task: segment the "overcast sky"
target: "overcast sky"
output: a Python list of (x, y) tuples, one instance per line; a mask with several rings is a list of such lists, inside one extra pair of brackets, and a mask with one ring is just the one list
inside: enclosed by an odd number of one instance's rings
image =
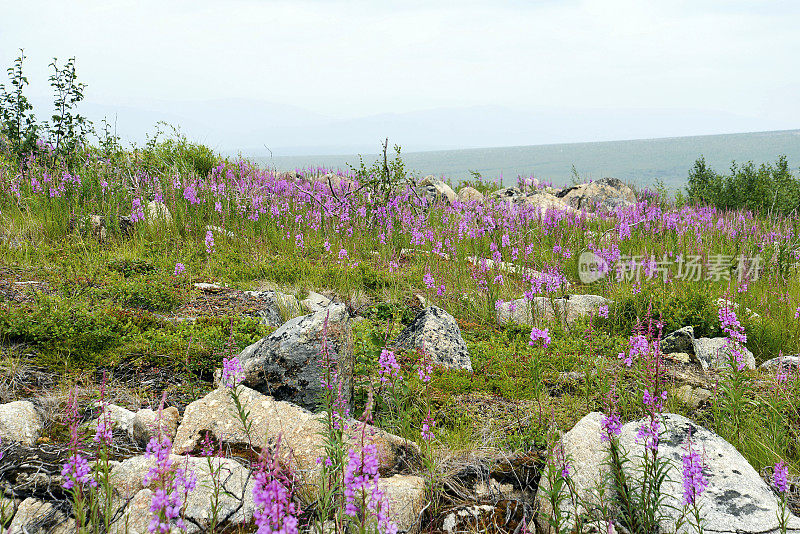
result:
[[(187, 102), (237, 98), (299, 108), (333, 119), (456, 107), (500, 106), (514, 110), (547, 109), (624, 109), (689, 110), (748, 118), (765, 129), (800, 128), (800, 30), (800, 2), (772, 0), (669, 1), (623, 0), (569, 1), (343, 1), (165, 0), (41, 1), (5, 2), (0, 19), (0, 63), (9, 67), (20, 47), (25, 48), (31, 95), (48, 96), (47, 65), (52, 58), (77, 57), (79, 78), (88, 84), (87, 103), (151, 107)], [(732, 128), (710, 121), (706, 131), (685, 133), (714, 133)]]

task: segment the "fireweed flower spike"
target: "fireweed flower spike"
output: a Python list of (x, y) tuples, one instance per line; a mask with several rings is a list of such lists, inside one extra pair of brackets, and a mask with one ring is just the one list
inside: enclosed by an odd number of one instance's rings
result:
[(213, 252), (215, 246), (213, 232), (210, 230), (208, 230), (205, 237), (205, 241), (207, 253), (210, 254)]
[(379, 357), (379, 374), (381, 383), (384, 384), (388, 382), (394, 382), (395, 379), (402, 379), (399, 373), (400, 367), (396, 359), (394, 352), (383, 348)]
[(244, 379), (244, 370), (238, 357), (223, 358), (223, 366), (221, 382), (226, 388), (233, 388)]
[(788, 468), (783, 461), (779, 461), (779, 462), (775, 464), (773, 472), (773, 481), (776, 489), (782, 494), (786, 494), (788, 490)]
[(429, 410), (426, 416), (422, 423), (421, 430), (421, 435), (423, 439), (427, 442), (433, 441), (434, 436), (432, 431), (436, 424), (431, 415)]
[(537, 340), (542, 340), (543, 346), (546, 347), (550, 345), (551, 339), (549, 333), (549, 329), (540, 329), (534, 327), (531, 331), (529, 345), (534, 347)]
[(682, 455), (683, 473), (683, 502), (685, 506), (695, 505), (697, 499), (708, 486), (708, 482), (703, 473), (703, 461), (698, 451), (692, 449), (691, 443), (691, 439), (689, 436), (685, 447), (686, 453)]

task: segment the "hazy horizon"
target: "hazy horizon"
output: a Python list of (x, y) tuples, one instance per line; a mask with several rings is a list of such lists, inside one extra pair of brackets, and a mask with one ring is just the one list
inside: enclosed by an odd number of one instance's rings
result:
[(73, 3), (34, 0), (6, 5), (0, 24), (0, 63), (10, 67), (20, 48), (25, 48), (28, 91), (40, 119), (49, 116), (48, 62), (76, 57), (79, 80), (88, 85), (79, 110), (97, 123), (103, 116), (115, 123), (124, 140), (142, 143), (159, 119), (181, 126), (188, 136), (224, 153), (265, 151), (285, 155), (374, 151), (385, 136), (409, 151), (624, 140), (782, 130), (800, 128), (800, 72), (791, 68), (800, 38), (795, 29), (800, 16), (800, 4), (788, 1), (672, 2), (617, 0), (464, 1), (456, 8), (445, 2), (408, 1), (399, 6), (381, 2), (333, 0), (260, 1), (252, 0), (173, 2), (114, 0)]

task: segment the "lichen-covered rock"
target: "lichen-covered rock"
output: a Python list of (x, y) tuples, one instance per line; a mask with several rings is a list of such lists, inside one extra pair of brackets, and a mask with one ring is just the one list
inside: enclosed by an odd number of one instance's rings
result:
[(310, 291), (307, 298), (303, 299), (300, 304), (311, 313), (315, 313), (321, 311), (333, 303), (331, 299), (319, 293), (312, 291)]
[(9, 403), (0, 404), (0, 438), (5, 442), (16, 442), (27, 446), (31, 446), (35, 444), (41, 433), (43, 428), (43, 423), (33, 404), (28, 401), (14, 401)]
[(263, 303), (263, 307), (255, 314), (268, 325), (277, 327), (285, 323), (284, 318), (294, 317), (300, 314), (300, 306), (296, 297), (276, 290), (266, 290), (264, 291), (245, 291), (246, 295)]
[(180, 417), (178, 410), (174, 407), (166, 407), (160, 412), (149, 409), (144, 409), (140, 410), (135, 414), (132, 425), (132, 439), (140, 447), (144, 449), (152, 437), (162, 436), (172, 439), (175, 435)]
[(760, 369), (772, 372), (776, 372), (780, 368), (786, 371), (788, 371), (800, 369), (800, 355), (783, 355), (763, 362), (759, 367)]
[(419, 533), (421, 521), (421, 514), (427, 502), (425, 491), (425, 481), (420, 476), (397, 474), (390, 477), (379, 478), (378, 487), (387, 497), (388, 505), (388, 515), (397, 527), (399, 533)]
[(661, 352), (666, 354), (675, 353), (685, 353), (690, 354), (694, 352), (694, 331), (692, 326), (687, 326), (670, 333), (661, 340), (660, 345)]
[(66, 514), (48, 502), (29, 497), (20, 503), (6, 534), (70, 534), (76, 532), (74, 521), (70, 521)]
[[(674, 524), (682, 504), (683, 493), (682, 474), (682, 457), (686, 452), (687, 439), (691, 435), (692, 448), (700, 453), (704, 462), (703, 474), (708, 481), (708, 486), (698, 499), (701, 520), (705, 532), (724, 534), (778, 533), (777, 513), (779, 504), (776, 496), (756, 471), (732, 445), (719, 436), (683, 416), (663, 413), (663, 431), (660, 438), (659, 456), (670, 461), (670, 467), (661, 489), (664, 499), (664, 509), (668, 512), (674, 507), (669, 519), (662, 523), (662, 532), (674, 532)], [(635, 441), (639, 427), (647, 421), (642, 420), (623, 425), (620, 443), (633, 460), (626, 469), (632, 474), (639, 464), (643, 447)], [(792, 515), (789, 522), (789, 533), (800, 533), (800, 520)], [(694, 529), (685, 524), (678, 532), (682, 534), (694, 533)]]
[(581, 295), (575, 294), (562, 298), (534, 297), (532, 301), (524, 297), (516, 300), (502, 303), (497, 308), (497, 319), (500, 324), (513, 323), (528, 325), (533, 325), (557, 320), (571, 327), (577, 321), (582, 318), (598, 314), (601, 306), (608, 306), (614, 302), (599, 295)]
[(169, 209), (163, 202), (160, 202), (153, 200), (148, 203), (146, 213), (148, 220), (153, 223), (158, 224), (168, 224), (172, 222), (172, 215)]
[(411, 323), (400, 334), (393, 344), (396, 347), (408, 350), (421, 349), (432, 363), (454, 369), (472, 370), (472, 366), (468, 348), (461, 335), (460, 329), (454, 318), (444, 310), (435, 306), (431, 306), (420, 311)]
[(685, 384), (682, 386), (671, 391), (677, 400), (692, 410), (696, 410), (701, 405), (709, 401), (714, 394), (706, 388), (693, 388), (690, 384)]
[[(198, 481), (195, 489), (189, 493), (186, 502), (185, 514), (188, 533), (202, 531), (210, 525), (211, 511), (209, 504), (212, 500), (213, 493), (212, 472), (216, 473), (220, 483), (218, 520), (226, 519), (222, 523), (238, 524), (249, 521), (252, 517), (254, 508), (252, 492), (254, 483), (253, 477), (246, 468), (233, 459), (212, 457), (206, 458), (173, 455), (169, 456), (175, 466), (194, 473)], [(157, 488), (158, 480), (153, 480), (146, 487), (143, 483), (143, 479), (154, 463), (153, 459), (141, 455), (128, 459), (113, 468), (110, 474), (110, 483), (114, 491), (114, 510), (125, 508), (123, 512), (112, 528), (112, 533), (124, 534), (147, 534), (150, 516), (149, 509), (152, 492)]]
[(442, 180), (432, 175), (428, 175), (416, 184), (420, 187), (427, 188), (433, 187), (435, 191), (434, 196), (436, 201), (441, 200), (445, 200), (447, 203), (451, 204), (457, 200), (458, 196), (449, 185)]
[(484, 196), (481, 192), (474, 188), (467, 186), (458, 191), (458, 199), (462, 202), (468, 203), (471, 202), (484, 202)]
[[(730, 342), (728, 338), (720, 337), (716, 338), (703, 338), (695, 339), (693, 345), (694, 353), (704, 369), (710, 368), (715, 369), (725, 368), (729, 366)], [(742, 346), (742, 353), (744, 357), (745, 367), (749, 369), (755, 369), (755, 358), (752, 352)]]
[(528, 194), (524, 199), (524, 205), (528, 206), (532, 206), (536, 208), (541, 216), (543, 217), (547, 214), (548, 210), (563, 212), (571, 212), (575, 211), (572, 207), (561, 199), (551, 194), (543, 192)]
[[(563, 451), (561, 458), (569, 458), (569, 475), (576, 498), (573, 505), (566, 488), (562, 489), (564, 511), (573, 519), (576, 513), (586, 514), (603, 503), (603, 482), (609, 473), (607, 462), (609, 451), (608, 444), (601, 440), (601, 423), (603, 415), (598, 412), (592, 412), (583, 417), (572, 429), (564, 434), (561, 440)], [(552, 532), (548, 520), (554, 513), (546, 494), (551, 488), (548, 468), (545, 467), (539, 482), (535, 507), (539, 512), (536, 521), (541, 532)], [(562, 525), (568, 529), (574, 527), (574, 523)], [(555, 465), (554, 469), (560, 473), (561, 465)]]
[(322, 394), (322, 381), (328, 374), (323, 353), (323, 338), (326, 346), (328, 365), (337, 372), (345, 402), (349, 404), (351, 396), (351, 387), (354, 361), (350, 315), (343, 304), (333, 304), (315, 313), (290, 319), (270, 335), (244, 349), (239, 357), (246, 375), (242, 384), (279, 399), (292, 402), (310, 410), (315, 409)]
[[(676, 522), (681, 514), (683, 496), (682, 457), (686, 453), (688, 439), (691, 435), (692, 448), (700, 453), (704, 463), (703, 474), (709, 485), (698, 498), (701, 520), (705, 531), (723, 534), (778, 534), (777, 514), (779, 503), (775, 495), (754, 469), (734, 447), (719, 436), (678, 414), (662, 414), (658, 456), (668, 462), (661, 490), (663, 501), (661, 511), (666, 517), (660, 524), (661, 532), (676, 532)], [(602, 504), (611, 506), (612, 513), (620, 514), (614, 507), (615, 493), (610, 485), (608, 461), (610, 444), (601, 440), (602, 414), (595, 412), (584, 417), (562, 439), (564, 457), (569, 458), (569, 477), (578, 498), (574, 501), (564, 492), (563, 511), (572, 515), (577, 511), (591, 520), (596, 519), (599, 526), (605, 524), (597, 512)], [(620, 447), (629, 460), (622, 466), (628, 480), (636, 480), (640, 475), (644, 447), (637, 438), (640, 426), (649, 424), (649, 418), (624, 424), (619, 439)], [(539, 511), (537, 523), (542, 532), (552, 532), (547, 520), (553, 513), (546, 492), (551, 485), (546, 471), (540, 481), (536, 500)], [(800, 519), (790, 515), (788, 531), (794, 534), (800, 533)], [(677, 532), (683, 534), (696, 531), (685, 523)]]
[(510, 187), (506, 188), (502, 188), (490, 193), (489, 198), (502, 201), (513, 203), (520, 202), (524, 200), (525, 196), (518, 187)]
[(634, 191), (619, 179), (606, 177), (594, 182), (577, 185), (559, 192), (556, 196), (561, 198), (575, 209), (591, 210), (598, 209), (606, 211), (610, 211), (630, 206), (636, 203), (636, 197)]
[[(252, 444), (259, 449), (273, 446), (281, 435), (280, 457), (282, 462), (302, 479), (301, 489), (308, 496), (316, 495), (321, 467), (317, 459), (325, 456), (324, 434), (326, 413), (315, 414), (291, 403), (277, 400), (246, 387), (240, 385), (237, 390), (241, 404), (250, 415)], [(216, 441), (239, 448), (250, 443), (236, 412), (229, 389), (221, 387), (202, 398), (188, 405), (174, 441), (173, 452), (179, 454), (199, 452), (203, 440), (207, 432)], [(348, 446), (359, 447), (363, 439), (376, 445), (382, 475), (394, 472), (417, 462), (418, 450), (414, 444), (370, 425), (364, 426), (352, 419), (348, 421), (346, 436)]]

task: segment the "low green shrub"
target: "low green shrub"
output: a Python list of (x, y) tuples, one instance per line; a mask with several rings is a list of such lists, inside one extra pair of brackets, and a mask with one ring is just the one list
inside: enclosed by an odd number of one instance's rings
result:
[(629, 335), (641, 324), (646, 328), (651, 319), (654, 324), (663, 321), (663, 336), (685, 326), (693, 326), (696, 337), (715, 337), (721, 335), (716, 300), (711, 294), (703, 290), (702, 286), (688, 285), (679, 290), (657, 298), (646, 292), (616, 296), (611, 315), (615, 320), (605, 322), (614, 334)]
[(154, 277), (137, 277), (130, 279), (126, 279), (117, 284), (112, 285), (106, 289), (106, 293), (116, 302), (124, 306), (158, 312), (168, 312), (174, 309), (181, 301), (182, 290), (172, 281)]

